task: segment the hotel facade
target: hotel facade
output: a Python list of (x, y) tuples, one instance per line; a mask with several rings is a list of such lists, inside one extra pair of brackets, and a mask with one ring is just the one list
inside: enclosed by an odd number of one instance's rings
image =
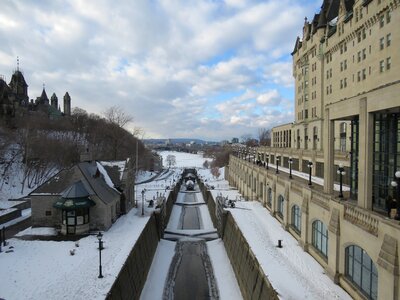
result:
[[(260, 147), (239, 152), (230, 157), (228, 180), (249, 200), (260, 201), (319, 263), (325, 268), (330, 277), (356, 299), (400, 299), (399, 263), (400, 222), (396, 213), (400, 199), (400, 177), (400, 150), (400, 0), (325, 0), (319, 13), (310, 20), (305, 19), (302, 37), (297, 38), (292, 54), (295, 85), (295, 122), (273, 128), (271, 147)], [(289, 178), (288, 169), (295, 171), (293, 178)], [(316, 178), (313, 183), (308, 180), (308, 174)], [(344, 192), (340, 195), (340, 182), (343, 183)], [(298, 172), (307, 175), (300, 177)]]

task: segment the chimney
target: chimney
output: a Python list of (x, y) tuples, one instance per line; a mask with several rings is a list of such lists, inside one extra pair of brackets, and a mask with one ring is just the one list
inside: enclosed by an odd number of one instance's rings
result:
[(86, 148), (86, 151), (80, 154), (80, 162), (91, 162), (92, 160), (92, 153), (88, 150), (90, 149)]

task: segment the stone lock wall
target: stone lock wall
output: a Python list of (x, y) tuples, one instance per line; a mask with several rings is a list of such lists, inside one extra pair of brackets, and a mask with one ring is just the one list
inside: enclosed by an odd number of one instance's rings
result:
[(260, 300), (267, 299), (278, 299), (277, 293), (272, 286), (267, 277), (264, 273), (260, 265), (250, 247), (229, 211), (226, 215), (226, 223), (223, 237), (224, 245), (237, 279), (242, 295), (244, 299)]
[(174, 202), (175, 203), (177, 194), (180, 188), (180, 184), (177, 184), (166, 200), (163, 208), (153, 214), (146, 225), (131, 251), (125, 263), (119, 273), (106, 298), (107, 300), (122, 299), (139, 299), (141, 293), (147, 278), (159, 240), (163, 235), (165, 227), (169, 220)]
[(278, 299), (277, 293), (273, 288), (267, 277), (261, 267), (250, 247), (229, 211), (224, 211), (221, 217), (222, 219), (220, 223), (218, 223), (216, 212), (216, 201), (210, 191), (209, 192), (201, 182), (199, 184), (205, 201), (207, 205), (214, 225), (217, 229), (217, 224), (221, 224), (222, 228), (218, 228), (218, 231), (223, 240), (226, 251), (231, 263), (243, 297), (245, 300), (249, 299), (250, 300)]
[(141, 293), (145, 283), (158, 243), (159, 242), (155, 217), (156, 216), (152, 215), (131, 251), (128, 257), (106, 297), (107, 300), (139, 299)]

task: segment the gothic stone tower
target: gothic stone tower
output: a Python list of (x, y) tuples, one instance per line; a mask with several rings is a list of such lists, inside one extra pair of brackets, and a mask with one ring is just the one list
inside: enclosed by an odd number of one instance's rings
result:
[(55, 108), (56, 110), (58, 107), (58, 99), (55, 93), (53, 93), (53, 95), (51, 97), (51, 106)]
[(66, 92), (66, 94), (64, 96), (64, 113), (66, 116), (70, 116), (71, 114), (71, 98), (68, 92)]

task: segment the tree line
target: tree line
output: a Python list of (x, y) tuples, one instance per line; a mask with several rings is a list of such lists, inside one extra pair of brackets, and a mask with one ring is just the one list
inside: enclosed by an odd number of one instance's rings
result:
[(49, 175), (58, 170), (69, 167), (80, 161), (80, 155), (84, 152), (89, 151), (95, 160), (124, 160), (128, 158), (135, 162), (137, 149), (139, 158), (138, 163), (139, 168), (148, 169), (153, 168), (154, 158), (151, 152), (145, 148), (139, 137), (141, 130), (137, 129), (129, 131), (126, 126), (133, 121), (132, 117), (125, 113), (123, 109), (114, 106), (107, 109), (103, 112), (102, 116), (88, 112), (80, 108), (73, 108), (71, 116), (67, 116), (51, 119), (44, 112), (27, 112), (15, 116), (12, 126), (1, 125), (0, 129), (1, 179), (8, 177), (14, 163), (21, 161), (24, 169), (24, 181), (27, 180), (28, 186), (34, 186), (47, 179)]

